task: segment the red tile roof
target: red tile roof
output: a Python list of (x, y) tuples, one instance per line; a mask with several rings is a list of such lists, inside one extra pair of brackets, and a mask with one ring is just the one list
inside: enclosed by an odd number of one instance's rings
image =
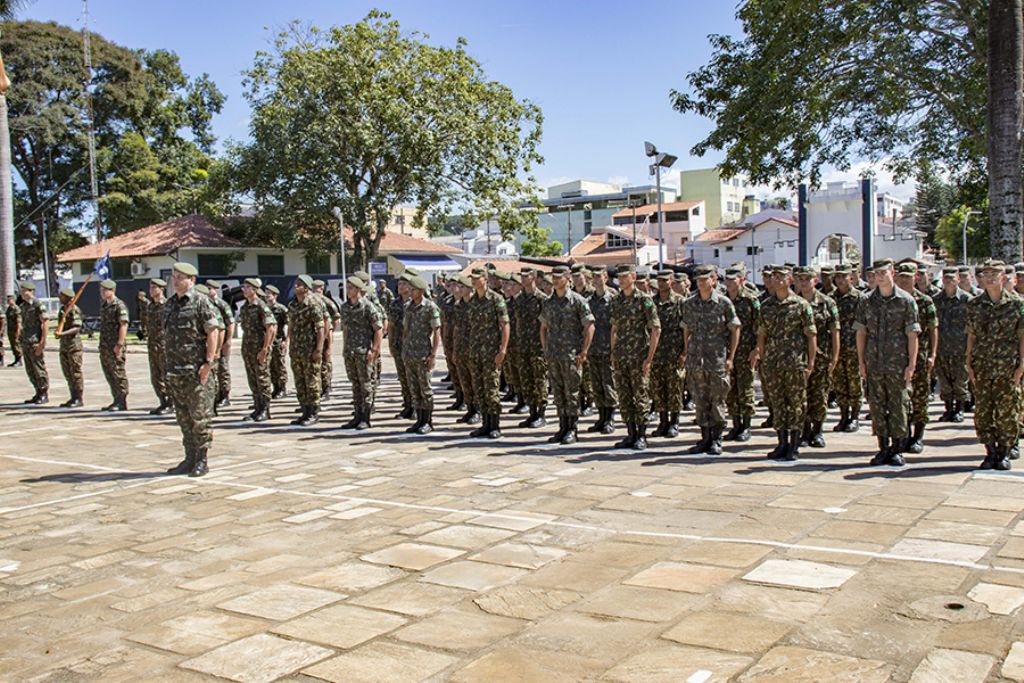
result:
[[(702, 199), (697, 201), (673, 202), (662, 204), (662, 210), (665, 212), (691, 209), (704, 203)], [(636, 212), (638, 219), (645, 214), (652, 213), (656, 213), (658, 209), (657, 203), (640, 206), (636, 208)], [(613, 214), (612, 218), (632, 217), (633, 213), (633, 208), (625, 208)]]
[(241, 246), (239, 242), (224, 235), (203, 216), (189, 215), (136, 230), (89, 245), (84, 246), (61, 253), (57, 257), (58, 262), (64, 263), (99, 259), (109, 251), (111, 258), (135, 257), (170, 254), (181, 247), (200, 247), (231, 248)]
[(706, 231), (695, 238), (694, 241), (701, 242), (719, 243), (730, 240), (747, 231), (741, 228), (734, 229), (726, 228), (717, 228)]

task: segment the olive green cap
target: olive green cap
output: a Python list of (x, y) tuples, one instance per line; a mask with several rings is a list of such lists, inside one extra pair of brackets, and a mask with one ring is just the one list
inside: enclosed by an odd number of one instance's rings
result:
[(260, 279), (255, 277), (251, 278), (246, 278), (242, 283), (258, 289), (262, 288), (262, 283)]
[(844, 263), (845, 264), (839, 264), (834, 267), (834, 274), (852, 274), (853, 270), (852, 266)]
[(554, 275), (564, 276), (570, 274), (571, 270), (568, 266), (562, 265), (558, 265), (553, 268), (551, 272), (553, 276)]
[(1013, 265), (1016, 272), (1024, 272), (1024, 262), (1019, 262)]
[(780, 273), (788, 275), (792, 273), (792, 269), (790, 266), (783, 264), (772, 264), (772, 273)]
[(362, 279), (354, 275), (347, 278), (346, 282), (347, 284), (355, 287), (361, 291), (366, 291), (366, 283)]
[(743, 271), (736, 267), (730, 267), (725, 270), (725, 279), (738, 279), (744, 275)]
[(472, 269), (470, 274), (475, 277), (486, 276), (487, 272), (485, 268), (476, 267)]
[(989, 259), (979, 266), (977, 268), (977, 272), (994, 271), (1002, 272), (1005, 265), (1003, 261), (999, 260)]
[(958, 268), (954, 267), (946, 267), (942, 269), (942, 275), (945, 276), (949, 275), (950, 276), (956, 276), (958, 273)]
[(608, 268), (604, 265), (597, 264), (599, 265), (594, 265), (590, 267), (591, 274), (606, 273)]
[(100, 287), (104, 289), (112, 290), (116, 289), (117, 285), (115, 281), (108, 279), (99, 282)]
[(219, 281), (208, 279), (205, 283), (207, 287), (213, 290), (218, 290), (221, 288), (221, 284)]
[(874, 261), (872, 265), (871, 270), (876, 270), (885, 269), (894, 265), (893, 259), (887, 258)]
[(959, 273), (969, 274), (970, 272), (970, 267), (966, 265), (962, 265), (957, 267), (958, 274)]
[(513, 283), (520, 284), (522, 283), (522, 277), (520, 273), (511, 273), (509, 278)]
[(717, 270), (715, 266), (708, 264), (703, 264), (697, 266), (694, 270), (696, 278), (709, 277), (716, 274)]
[(415, 274), (409, 281), (410, 286), (418, 290), (425, 292), (428, 288), (428, 283), (421, 277)]
[(657, 277), (658, 280), (670, 280), (673, 276), (673, 271), (665, 269), (658, 272)]
[(686, 274), (682, 272), (676, 272), (674, 275), (674, 280), (678, 282), (688, 282), (688, 278)]
[(35, 291), (36, 287), (35, 283), (29, 282), (23, 282), (19, 284), (19, 289), (31, 291)]
[(814, 277), (818, 274), (816, 270), (813, 266), (805, 265), (807, 266), (799, 266), (793, 269), (793, 273), (795, 276)]
[(325, 283), (324, 281), (319, 279), (316, 279), (312, 281), (312, 287), (316, 288), (320, 288), (325, 287)]
[(834, 266), (830, 264), (828, 264), (821, 266), (820, 271), (821, 275), (832, 275), (836, 272)]
[(420, 272), (414, 267), (406, 267), (403, 272), (408, 274), (410, 276), (421, 276)]
[(279, 288), (274, 285), (267, 285), (265, 288), (266, 291), (271, 293), (275, 295), (275, 296), (280, 294), (280, 292)]
[(302, 284), (307, 288), (311, 288), (313, 284), (313, 278), (307, 274), (300, 274), (296, 279), (296, 281)]
[(542, 278), (545, 283), (549, 284), (553, 284), (553, 279), (551, 274), (549, 273), (544, 273)]
[(60, 295), (70, 298), (74, 298), (75, 292), (70, 288), (62, 288), (59, 292)]
[(150, 284), (159, 287), (167, 287), (167, 282), (161, 278), (154, 278), (150, 280)]
[(529, 266), (525, 266), (520, 270), (520, 274), (523, 275), (535, 274), (538, 271), (534, 268)]
[(895, 271), (897, 275), (907, 275), (912, 276), (917, 273), (917, 269), (914, 263), (905, 262), (897, 265)]
[(371, 279), (368, 273), (364, 271), (356, 271), (353, 275), (353, 277), (356, 277), (363, 281), (363, 283), (369, 283), (370, 279)]
[(206, 285), (200, 284), (194, 285), (194, 290), (201, 294), (208, 295), (209, 293), (209, 289)]
[(173, 270), (185, 275), (195, 277), (199, 274), (196, 267), (191, 264), (183, 262), (178, 262), (173, 265)]
[(417, 277), (413, 274), (410, 274), (407, 270), (397, 276), (396, 280), (400, 283), (409, 283), (413, 277)]
[(616, 267), (616, 273), (636, 273), (636, 268), (635, 264), (621, 264)]

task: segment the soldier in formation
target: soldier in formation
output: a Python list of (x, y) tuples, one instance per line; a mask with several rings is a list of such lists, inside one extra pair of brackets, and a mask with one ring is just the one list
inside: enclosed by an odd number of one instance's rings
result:
[(935, 364), (938, 341), (938, 326), (935, 306), (931, 296), (924, 292), (920, 286), (919, 267), (912, 262), (902, 262), (896, 268), (895, 284), (914, 298), (918, 314), (918, 322), (921, 328), (918, 338), (918, 351), (915, 363), (915, 370), (911, 385), (909, 424), (910, 433), (902, 448), (903, 452), (916, 454), (923, 452), (923, 437), (928, 418), (928, 409), (932, 391), (932, 370)]
[(831, 388), (831, 377), (838, 360), (840, 349), (840, 327), (837, 307), (833, 299), (816, 288), (817, 274), (812, 265), (796, 268), (796, 280), (798, 292), (811, 306), (817, 333), (816, 344), (816, 355), (813, 372), (808, 376), (807, 391), (807, 405), (801, 445), (808, 445), (815, 448), (824, 448), (826, 444), (821, 430), (827, 413), (828, 396)]
[(415, 412), (402, 352), (404, 327), (403, 320), (407, 305), (411, 297), (411, 293), (408, 281), (411, 277), (406, 272), (397, 277), (397, 297), (393, 297), (387, 309), (389, 331), (388, 336), (388, 345), (395, 366), (402, 399), (402, 409), (398, 414), (396, 418), (406, 420), (411, 419)]
[(645, 450), (647, 446), (646, 436), (649, 408), (649, 378), (661, 330), (661, 325), (653, 299), (635, 286), (636, 274), (634, 265), (619, 267), (618, 274), (621, 291), (611, 302), (611, 356), (621, 416), (627, 427), (627, 437), (615, 444), (616, 448), (630, 448), (636, 450)]
[(148, 300), (140, 301), (140, 311), (145, 311), (141, 316), (147, 345), (151, 384), (160, 404), (149, 412), (152, 416), (168, 414), (173, 408), (166, 386), (166, 346), (164, 330), (164, 316), (166, 281), (159, 278), (150, 280)]
[(331, 395), (331, 389), (333, 378), (333, 363), (332, 356), (334, 333), (338, 328), (340, 320), (339, 307), (333, 299), (325, 294), (325, 282), (321, 280), (313, 280), (313, 292), (320, 300), (325, 310), (325, 340), (321, 365), (321, 401), (329, 399)]
[(343, 429), (363, 430), (370, 427), (377, 383), (375, 368), (379, 358), (384, 329), (384, 318), (380, 304), (373, 304), (367, 295), (368, 290), (367, 283), (357, 276), (351, 276), (346, 282), (346, 300), (340, 308), (343, 337), (343, 354), (346, 373), (352, 388), (354, 410), (352, 419), (343, 425)]
[(281, 291), (275, 285), (267, 285), (264, 289), (266, 301), (275, 317), (276, 331), (271, 353), (270, 366), (273, 399), (283, 398), (286, 394), (287, 388), (287, 369), (286, 358), (287, 354), (288, 308), (277, 300)]
[(127, 411), (127, 398), (129, 389), (125, 366), (125, 341), (129, 319), (128, 309), (122, 300), (116, 296), (116, 283), (111, 280), (105, 280), (100, 283), (100, 291), (103, 303), (100, 312), (100, 331), (99, 348), (101, 365), (112, 395), (112, 403), (102, 409), (109, 412)]
[(935, 367), (941, 399), (945, 409), (939, 420), (957, 423), (963, 422), (965, 405), (968, 398), (968, 381), (966, 363), (966, 350), (967, 334), (966, 329), (967, 305), (972, 296), (958, 286), (958, 273), (956, 267), (947, 267), (942, 270), (942, 288), (934, 297), (938, 328), (938, 344)]
[(733, 266), (725, 271), (725, 285), (728, 297), (731, 301), (740, 324), (740, 334), (729, 379), (729, 388), (727, 398), (728, 411), (732, 422), (732, 428), (723, 438), (727, 441), (747, 442), (750, 438), (751, 421), (755, 411), (754, 371), (750, 361), (757, 344), (757, 325), (761, 302), (755, 291), (746, 286), (746, 272), (744, 267)]
[(301, 426), (309, 426), (319, 422), (320, 402), (322, 388), (320, 375), (326, 334), (325, 325), (326, 311), (322, 303), (312, 291), (313, 281), (309, 275), (304, 274), (297, 277), (294, 286), (295, 297), (288, 305), (288, 334), (286, 342), (289, 351), (294, 382), (301, 413), (291, 424)]
[(835, 268), (834, 281), (835, 285), (834, 296), (839, 319), (839, 350), (838, 361), (833, 372), (833, 378), (838, 406), (840, 410), (840, 419), (832, 430), (838, 432), (853, 433), (859, 431), (859, 420), (863, 397), (863, 391), (856, 345), (855, 314), (863, 293), (852, 285), (853, 268), (847, 264), (840, 264)]
[(514, 305), (516, 310), (515, 346), (521, 395), (528, 408), (529, 415), (518, 426), (526, 428), (535, 429), (546, 425), (546, 410), (548, 398), (548, 368), (541, 339), (541, 316), (544, 305), (548, 298), (537, 286), (539, 274), (535, 269), (527, 267), (520, 274), (523, 292), (515, 299)]
[[(650, 392), (653, 412), (658, 414), (659, 424), (650, 436), (674, 438), (678, 435), (678, 419), (682, 407), (683, 347), (683, 299), (671, 289), (672, 271), (662, 270), (657, 273), (656, 290), (653, 297), (661, 327), (661, 332), (651, 368)], [(691, 386), (691, 395), (695, 392)]]
[(412, 402), (416, 415), (416, 422), (405, 431), (423, 436), (433, 431), (434, 400), (431, 379), (440, 342), (440, 309), (427, 295), (428, 289), (426, 281), (421, 276), (412, 276), (408, 281), (411, 296), (402, 321), (402, 357)]
[(6, 327), (7, 338), (11, 347), (13, 359), (9, 367), (18, 367), (22, 365), (22, 352), (19, 341), (20, 334), (21, 312), (21, 308), (17, 299), (14, 295), (8, 295), (6, 301), (6, 307), (4, 312), (4, 316)]
[(594, 319), (594, 333), (588, 356), (590, 382), (594, 403), (598, 411), (598, 420), (586, 431), (612, 435), (615, 430), (614, 414), (618, 402), (611, 360), (611, 307), (616, 293), (608, 285), (607, 267), (597, 266), (592, 269), (591, 282), (593, 291), (587, 301)]
[(217, 394), (215, 402), (215, 408), (230, 406), (231, 375), (230, 370), (230, 358), (235, 329), (235, 322), (232, 307), (221, 295), (221, 283), (214, 280), (207, 280), (205, 284), (207, 294), (218, 310), (224, 325), (221, 345), (219, 351), (216, 370), (217, 386)]
[(61, 308), (59, 314), (59, 325), (60, 331), (55, 334), (59, 341), (59, 357), (62, 371), (69, 389), (69, 400), (59, 405), (65, 408), (76, 408), (83, 406), (84, 380), (82, 368), (83, 356), (83, 348), (80, 333), (83, 322), (82, 313), (78, 306), (73, 304), (74, 291), (65, 287), (59, 293)]
[(481, 268), (474, 268), (471, 272), (473, 294), (468, 303), (467, 314), (470, 342), (468, 356), (474, 396), (482, 416), (482, 425), (471, 433), (472, 437), (500, 438), (500, 378), (501, 368), (507, 354), (510, 331), (507, 307), (503, 297), (488, 287), (487, 272)]
[(243, 281), (242, 290), (245, 301), (239, 312), (239, 322), (242, 332), (242, 355), (249, 387), (254, 400), (253, 411), (242, 420), (246, 422), (263, 422), (271, 418), (270, 407), (272, 392), (270, 369), (270, 359), (276, 332), (277, 323), (273, 312), (263, 299), (261, 288), (263, 283), (257, 278), (248, 278)]

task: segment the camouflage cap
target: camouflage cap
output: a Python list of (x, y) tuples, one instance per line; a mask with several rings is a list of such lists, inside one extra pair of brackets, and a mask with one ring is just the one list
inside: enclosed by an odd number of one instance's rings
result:
[(362, 283), (369, 283), (371, 278), (370, 278), (369, 274), (364, 271), (356, 271), (353, 276), (358, 278), (364, 282)]
[(63, 288), (59, 290), (59, 294), (66, 297), (70, 298), (74, 298), (75, 292), (70, 288)]
[(830, 264), (821, 265), (820, 272), (823, 275), (834, 275), (836, 271), (834, 266)]
[(1013, 266), (1007, 263), (1004, 267), (1004, 274), (1009, 275), (1015, 275), (1015, 271)]
[(744, 273), (746, 272), (746, 264), (742, 261), (737, 261), (729, 264), (728, 269), (738, 270)]
[(594, 265), (590, 267), (591, 274), (607, 273), (608, 268), (604, 265), (597, 264), (599, 265)]
[(929, 271), (929, 265), (924, 262), (917, 262), (917, 272), (928, 273)]
[(787, 275), (791, 274), (792, 270), (790, 266), (783, 264), (772, 264), (772, 273), (775, 274), (779, 274), (779, 273)]
[(347, 278), (346, 284), (354, 287), (361, 291), (366, 291), (366, 283), (362, 279), (354, 275)]
[(895, 269), (896, 275), (907, 276), (911, 276), (916, 275), (917, 269), (914, 263), (905, 262), (897, 265)]
[(1016, 272), (1024, 272), (1024, 262), (1019, 262), (1013, 265)]
[(247, 278), (243, 280), (243, 284), (248, 285), (259, 290), (262, 286), (262, 281), (258, 278), (253, 277), (251, 278)]
[(650, 274), (647, 270), (642, 272), (638, 272), (637, 275), (637, 280), (640, 281), (647, 281), (649, 278)]
[(521, 273), (516, 273), (511, 273), (509, 276), (509, 280), (516, 284), (522, 284), (522, 278)]
[(472, 277), (479, 277), (486, 276), (487, 272), (485, 268), (476, 267), (472, 269), (470, 273)]
[(313, 284), (313, 278), (307, 274), (301, 274), (296, 278), (296, 282), (301, 284), (308, 288), (311, 288)]
[(154, 285), (158, 287), (166, 287), (167, 283), (164, 279), (160, 278), (154, 278), (150, 280), (150, 285)]
[(542, 278), (545, 283), (549, 284), (553, 284), (553, 279), (551, 273), (544, 273)]
[(743, 276), (744, 272), (740, 269), (731, 265), (730, 267), (726, 269), (724, 275), (725, 279), (737, 279)]
[(772, 272), (773, 270), (773, 264), (764, 264), (762, 267), (762, 274), (767, 274)]
[(977, 267), (977, 272), (983, 272), (990, 271), (1003, 272), (1005, 264), (1002, 260), (989, 259)]
[(799, 277), (817, 277), (817, 271), (813, 266), (807, 265), (803, 266), (799, 266), (793, 269), (793, 275)]
[(537, 273), (536, 269), (530, 266), (526, 266), (520, 269), (520, 275), (528, 275)]
[(410, 286), (418, 290), (425, 292), (429, 287), (427, 283), (423, 278), (418, 275), (413, 275), (409, 282)]
[(264, 290), (275, 295), (279, 295), (281, 293), (280, 292), (279, 288), (274, 285), (267, 285)]
[(219, 281), (208, 279), (204, 284), (210, 289), (220, 289), (221, 285)]
[(958, 268), (954, 267), (946, 267), (941, 270), (943, 276), (956, 276), (959, 272)]
[(459, 285), (468, 288), (473, 287), (469, 278), (460, 274), (453, 275), (449, 279)]
[(957, 267), (957, 269), (958, 273), (963, 274), (968, 274), (972, 271), (968, 265), (961, 265)]
[(621, 264), (616, 267), (616, 273), (622, 273), (626, 272), (631, 273), (636, 273), (636, 266), (633, 264)]
[(581, 273), (587, 270), (586, 264), (581, 263), (577, 263), (572, 265), (570, 270), (573, 274), (577, 273)]
[(407, 271), (405, 271), (398, 275), (396, 279), (398, 283), (406, 283), (410, 282), (413, 277), (417, 275), (411, 274)]
[(201, 284), (197, 284), (193, 287), (195, 291), (201, 294), (208, 295), (209, 293), (209, 288), (205, 285)]
[(323, 280), (319, 279), (314, 279), (312, 282), (312, 287), (317, 288), (321, 288), (325, 287), (325, 283)]
[(834, 275), (845, 274), (852, 274), (853, 268), (850, 264), (842, 263), (834, 266)]
[(674, 274), (672, 270), (665, 269), (658, 271), (657, 276), (657, 280), (670, 280)]
[(194, 277), (198, 275), (196, 267), (191, 264), (183, 262), (176, 262), (171, 269), (184, 275)]
[(552, 275), (564, 276), (569, 275), (571, 271), (569, 267), (564, 265), (559, 265), (554, 267), (551, 271)]
[(118, 284), (114, 281), (109, 279), (105, 279), (98, 284), (102, 289), (115, 290)]
[(708, 264), (703, 264), (697, 266), (694, 270), (696, 278), (709, 277), (717, 273), (717, 269), (715, 266)]
[(408, 274), (411, 276), (420, 276), (421, 274), (417, 268), (411, 267), (406, 267), (403, 272)]
[(883, 259), (875, 260), (872, 264), (871, 270), (879, 270), (888, 268), (894, 266), (894, 261), (890, 258), (885, 258)]
[(674, 280), (678, 282), (688, 282), (689, 280), (688, 276), (683, 272), (675, 272), (674, 275)]

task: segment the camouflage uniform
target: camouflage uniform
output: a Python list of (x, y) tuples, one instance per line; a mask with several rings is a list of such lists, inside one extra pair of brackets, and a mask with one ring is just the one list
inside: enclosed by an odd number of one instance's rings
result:
[[(695, 402), (697, 423), (702, 429), (702, 436), (708, 436), (716, 442), (725, 423), (725, 406), (730, 387), (730, 375), (725, 371), (731, 342), (731, 329), (740, 328), (742, 324), (729, 297), (713, 290), (706, 301), (698, 292), (687, 298), (682, 308), (683, 315), (679, 326), (687, 331), (688, 337), (685, 362), (690, 390)], [(704, 430), (709, 430), (711, 434), (703, 435)]]
[(472, 386), (466, 386), (462, 380), (463, 373), (456, 367), (458, 361), (455, 349), (455, 327), (453, 323), (454, 310), (457, 303), (455, 296), (442, 289), (438, 292), (437, 300), (442, 326), (441, 341), (450, 377), (453, 381), (453, 385), (458, 384), (462, 391), (464, 399), (469, 403), (467, 397), (472, 391)]
[(928, 364), (928, 359), (931, 354), (931, 333), (938, 325), (935, 305), (931, 297), (914, 287), (913, 294), (918, 312), (918, 322), (921, 328), (919, 336), (918, 352), (915, 364), (915, 370), (911, 386), (911, 396), (910, 421), (915, 425), (925, 425), (929, 422), (928, 411), (931, 394), (931, 374)]
[(16, 300), (15, 303), (6, 307), (5, 311), (6, 331), (8, 340), (10, 344), (15, 363), (22, 361), (22, 353), (19, 342), (18, 337), (21, 320), (21, 308)]
[(750, 419), (755, 413), (754, 373), (750, 363), (750, 355), (757, 343), (757, 326), (761, 303), (757, 294), (745, 287), (738, 289), (736, 297), (731, 300), (741, 326), (740, 335), (730, 379), (727, 401), (729, 415), (734, 419)]
[(517, 334), (517, 322), (515, 301), (517, 297), (505, 297), (507, 313), (509, 317), (510, 334), (506, 356), (503, 362), (502, 369), (507, 384), (511, 393), (521, 395), (521, 390), (519, 374), (519, 366), (517, 362), (518, 355)]
[(407, 371), (403, 356), (404, 315), (408, 307), (408, 302), (400, 296), (394, 298), (388, 307), (388, 345), (395, 367), (400, 386), (403, 408), (414, 408), (407, 376)]
[(375, 332), (383, 328), (383, 317), (380, 310), (380, 305), (372, 302), (365, 296), (361, 296), (354, 304), (347, 299), (340, 307), (342, 329), (344, 333), (344, 347), (343, 352), (346, 374), (351, 384), (354, 405), (357, 415), (368, 419), (375, 400), (376, 383), (374, 373), (374, 365), (367, 363), (367, 356), (373, 345)]
[(596, 290), (590, 296), (588, 304), (594, 317), (595, 330), (588, 358), (590, 381), (595, 405), (600, 409), (614, 410), (618, 402), (611, 361), (611, 306), (616, 295), (614, 290), (606, 287), (603, 295), (599, 295)]
[(835, 293), (840, 329), (840, 352), (838, 362), (833, 374), (833, 380), (836, 390), (837, 403), (848, 422), (843, 429), (859, 418), (863, 396), (862, 380), (860, 376), (856, 344), (855, 315), (860, 302), (864, 295), (853, 287), (844, 294), (837, 289)]
[[(218, 385), (216, 403), (229, 399), (231, 386), (230, 359), (222, 350), (217, 362), (217, 381)], [(225, 332), (234, 323), (233, 311), (231, 305), (222, 298), (218, 297), (210, 300), (218, 310), (225, 327)], [(226, 338), (224, 342), (224, 346), (230, 345), (231, 340)]]
[(501, 409), (499, 396), (500, 382), (500, 369), (494, 366), (494, 360), (501, 347), (501, 328), (510, 322), (504, 297), (489, 289), (483, 297), (474, 292), (468, 303), (467, 312), (470, 339), (469, 356), (474, 397), (477, 406), (483, 414), (493, 416), (500, 415)]
[(324, 294), (320, 294), (326, 312), (325, 321), (325, 339), (321, 369), (321, 394), (325, 396), (330, 394), (333, 377), (333, 360), (332, 356), (334, 331), (340, 320), (339, 306), (334, 300)]
[(317, 412), (320, 406), (322, 353), (317, 359), (310, 358), (316, 349), (318, 333), (323, 329), (326, 310), (318, 297), (309, 292), (301, 303), (297, 297), (289, 303), (288, 309), (289, 351), (297, 399), (301, 407)]
[(644, 428), (647, 424), (650, 401), (648, 377), (643, 374), (643, 367), (650, 345), (651, 329), (661, 327), (656, 306), (651, 297), (643, 293), (637, 288), (628, 296), (622, 292), (611, 300), (611, 319), (615, 334), (615, 346), (613, 353), (615, 360), (614, 376), (622, 421)]
[(149, 300), (144, 307), (140, 305), (140, 311), (144, 310), (145, 312), (142, 318), (146, 337), (151, 384), (162, 407), (168, 400), (168, 393), (166, 385), (166, 347), (163, 323), (166, 301)]
[(833, 350), (833, 332), (840, 329), (839, 315), (837, 306), (833, 299), (820, 291), (816, 291), (809, 303), (812, 309), (816, 331), (817, 351), (813, 369), (807, 380), (807, 404), (805, 421), (817, 424), (824, 421), (827, 413), (828, 396), (831, 386), (831, 377), (829, 371)]
[(958, 287), (951, 297), (943, 291), (937, 294), (933, 300), (936, 310), (939, 332), (939, 341), (936, 359), (936, 373), (939, 381), (940, 395), (943, 401), (947, 402), (947, 413), (951, 409), (950, 402), (958, 402), (957, 408), (962, 409), (962, 403), (966, 402), (968, 397), (968, 377), (966, 369), (966, 353), (967, 333), (966, 328), (968, 304), (971, 296)]
[(287, 368), (285, 360), (285, 352), (284, 343), (287, 337), (288, 313), (288, 307), (277, 301), (271, 308), (277, 327), (276, 335), (272, 347), (270, 366), (270, 370), (273, 394), (283, 393), (287, 385)]
[(518, 356), (520, 390), (527, 405), (536, 409), (537, 414), (543, 414), (548, 398), (548, 367), (540, 341), (540, 328), (541, 312), (548, 297), (536, 288), (532, 293), (522, 292), (515, 300), (516, 316), (517, 324), (514, 331), (516, 337), (515, 350)]
[(269, 354), (261, 364), (258, 357), (263, 347), (268, 326), (276, 324), (276, 319), (271, 309), (263, 299), (257, 296), (253, 303), (245, 302), (239, 311), (239, 323), (243, 334), (241, 350), (249, 387), (256, 405), (256, 411), (270, 404), (272, 391), (270, 372), (270, 361)]
[[(363, 297), (369, 301), (376, 308), (382, 322), (387, 321), (387, 311), (381, 302), (376, 292), (373, 288), (368, 286)], [(381, 355), (379, 353), (372, 366), (372, 394), (374, 401), (376, 397), (376, 390), (379, 385), (382, 369), (382, 364)]]
[(36, 298), (30, 303), (20, 302), (20, 344), (22, 360), (27, 374), (38, 396), (44, 396), (48, 395), (49, 381), (48, 374), (45, 363), (45, 355), (37, 356), (34, 347), (40, 342), (42, 331), (42, 321), (47, 319), (47, 311), (45, 305)]
[(411, 399), (411, 404), (422, 416), (425, 411), (428, 417), (433, 411), (433, 395), (431, 383), (431, 371), (427, 369), (427, 361), (433, 349), (433, 331), (441, 327), (439, 306), (425, 296), (419, 304), (410, 300), (402, 320), (403, 329), (401, 354), (403, 358)]
[[(468, 317), (468, 302), (459, 299), (455, 301), (448, 318), (447, 324), (452, 339), (450, 348), (446, 351), (449, 373), (453, 377), (457, 377), (464, 401), (468, 407), (467, 418), (479, 407), (475, 400), (469, 359), (470, 349), (470, 331)], [(445, 323), (441, 323), (444, 329)]]
[(120, 324), (129, 322), (129, 315), (128, 310), (124, 302), (115, 296), (112, 300), (101, 305), (100, 316), (100, 331), (99, 348), (101, 365), (112, 394), (114, 404), (123, 404), (126, 400), (129, 390), (125, 367), (125, 356), (126, 350), (123, 346), (119, 355), (115, 353), (115, 347), (118, 342)]
[[(586, 414), (589, 415), (593, 403), (594, 391), (592, 385), (590, 368), (591, 360), (589, 356), (582, 369), (580, 391), (580, 397), (581, 409), (586, 409)], [(595, 289), (589, 284), (581, 290), (576, 290), (570, 287), (586, 301), (593, 295)]]
[(667, 298), (663, 298), (657, 290), (652, 296), (661, 325), (661, 334), (652, 363), (650, 381), (650, 392), (653, 411), (663, 415), (662, 422), (668, 421), (674, 426), (682, 406), (682, 371), (679, 367), (679, 357), (683, 351), (683, 334), (682, 330), (683, 310), (683, 298), (670, 290)]
[[(84, 392), (83, 361), (83, 347), (80, 331), (74, 334), (59, 337), (59, 356), (62, 372), (66, 380), (71, 398), (81, 399)], [(63, 321), (62, 329), (65, 330), (76, 327), (80, 328), (83, 323), (83, 317), (78, 306), (63, 305), (59, 313), (59, 319)]]
[(593, 324), (594, 318), (584, 297), (568, 288), (563, 297), (555, 293), (544, 301), (540, 320), (546, 327), (546, 342), (544, 353), (548, 368), (551, 391), (557, 414), (562, 417), (578, 417), (580, 413), (580, 395), (582, 379), (582, 368), (577, 367), (576, 358), (582, 352), (586, 328)]
[(764, 355), (760, 364), (772, 403), (774, 429), (779, 432), (801, 431), (804, 425), (806, 402), (806, 382), (804, 372), (809, 361), (807, 357), (807, 337), (817, 335), (812, 308), (806, 300), (792, 292), (785, 298), (780, 300), (776, 295), (768, 298), (761, 307), (757, 333), (766, 339)]

